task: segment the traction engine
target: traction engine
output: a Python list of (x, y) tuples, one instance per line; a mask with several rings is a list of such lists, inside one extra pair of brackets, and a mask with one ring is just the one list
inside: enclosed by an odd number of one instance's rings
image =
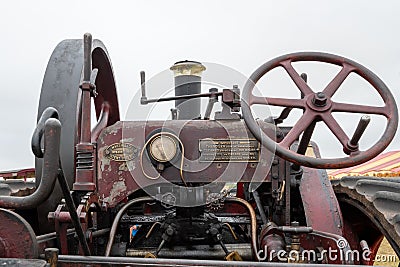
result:
[[(398, 113), (394, 97), (382, 80), (364, 66), (341, 56), (316, 52), (302, 52), (284, 55), (268, 61), (255, 71), (241, 88), (236, 85), (226, 88), (207, 88), (207, 92), (202, 92), (202, 74), (207, 67), (197, 61), (179, 61), (171, 67), (175, 83), (174, 96), (151, 98), (147, 96), (145, 74), (141, 72), (141, 106), (172, 101), (170, 119), (121, 121), (113, 71), (108, 53), (102, 42), (85, 33), (84, 40), (65, 40), (58, 44), (50, 58), (41, 89), (37, 125), (32, 137), (32, 150), (35, 156), (35, 182), (14, 188), (10, 179), (0, 182), (0, 262), (31, 266), (98, 266), (122, 265), (127, 266), (270, 266), (277, 263), (308, 265), (324, 264), (371, 265), (383, 238), (387, 239), (396, 253), (400, 256), (400, 184), (398, 180), (366, 177), (346, 177), (330, 181), (325, 170), (355, 166), (374, 158), (386, 148), (394, 137), (398, 123)], [(338, 102), (332, 97), (350, 74), (357, 75), (375, 89), (384, 104), (380, 107)], [(299, 90), (299, 98), (264, 97), (254, 93), (257, 82), (265, 75), (277, 68), (282, 68)], [(322, 62), (340, 67), (338, 74), (320, 92), (315, 92), (307, 82), (307, 75), (298, 73), (292, 65), (298, 62)], [(341, 158), (323, 158), (311, 137), (317, 124), (325, 125), (337, 139), (346, 156)], [(360, 149), (359, 142), (373, 114), (386, 119), (384, 132), (378, 141), (367, 150)], [(361, 118), (352, 135), (348, 135), (334, 117), (333, 113), (359, 113)], [(251, 107), (256, 105), (283, 107), (281, 114), (256, 119)], [(292, 127), (281, 126), (292, 111), (298, 109), (304, 112)], [(201, 108), (201, 99), (208, 101), (204, 113)], [(213, 112), (217, 103), (223, 106), (221, 110)]]

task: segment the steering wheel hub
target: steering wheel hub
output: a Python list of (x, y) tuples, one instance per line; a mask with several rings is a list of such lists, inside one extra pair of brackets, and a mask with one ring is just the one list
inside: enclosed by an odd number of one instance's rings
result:
[(326, 95), (322, 92), (317, 92), (319, 93), (315, 93), (312, 101), (314, 105), (318, 107), (322, 107), (326, 106), (327, 102), (328, 99), (327, 99)]
[(311, 94), (307, 97), (306, 104), (307, 102), (307, 107), (315, 111), (320, 112), (324, 112), (330, 109), (332, 104), (332, 102), (329, 97), (326, 96), (324, 92), (318, 92), (316, 93)]

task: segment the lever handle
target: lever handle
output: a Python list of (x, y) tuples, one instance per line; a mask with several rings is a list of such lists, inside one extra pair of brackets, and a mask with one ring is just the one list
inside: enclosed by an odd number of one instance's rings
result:
[(360, 120), (354, 133), (352, 137), (349, 141), (348, 144), (348, 149), (351, 151), (349, 152), (356, 151), (358, 148), (358, 144), (360, 139), (362, 135), (365, 131), (370, 121), (370, 116), (368, 115), (363, 115), (360, 119)]
[(142, 93), (141, 100), (141, 104), (143, 105), (147, 104), (147, 100), (145, 86), (145, 72), (143, 71), (140, 72), (141, 88), (141, 95)]
[(84, 70), (83, 81), (87, 82), (91, 80), (90, 79), (92, 68), (92, 57), (91, 53), (92, 47), (92, 35), (89, 33), (85, 33), (84, 36), (83, 46), (84, 46), (84, 64), (83, 68)]

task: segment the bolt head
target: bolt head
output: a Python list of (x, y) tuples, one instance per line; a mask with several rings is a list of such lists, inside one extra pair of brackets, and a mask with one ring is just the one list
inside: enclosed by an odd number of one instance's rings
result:
[(317, 92), (314, 96), (312, 101), (315, 106), (321, 107), (325, 106), (327, 102), (327, 98), (325, 94), (322, 92)]

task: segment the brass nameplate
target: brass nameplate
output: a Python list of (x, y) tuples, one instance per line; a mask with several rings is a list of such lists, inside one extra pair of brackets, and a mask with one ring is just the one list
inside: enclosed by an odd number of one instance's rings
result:
[(200, 139), (199, 142), (199, 150), (200, 154), (199, 161), (202, 162), (259, 162), (260, 148), (259, 142), (255, 139)]
[(118, 161), (128, 161), (132, 160), (136, 157), (138, 153), (138, 149), (136, 147), (129, 143), (116, 143), (107, 147), (104, 152), (104, 156), (109, 159), (111, 160)]

